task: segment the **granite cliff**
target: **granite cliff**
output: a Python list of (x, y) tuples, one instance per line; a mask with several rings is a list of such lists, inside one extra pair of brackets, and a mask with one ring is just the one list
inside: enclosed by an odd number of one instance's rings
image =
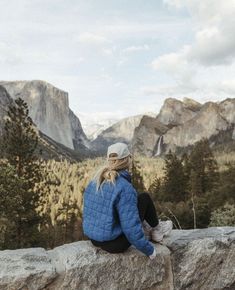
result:
[(13, 99), (20, 97), (26, 101), (29, 107), (29, 113), (32, 119), (37, 126), (39, 130), (57, 142), (62, 144), (71, 149), (79, 149), (84, 147), (88, 149), (89, 145), (89, 141), (84, 132), (77, 116), (70, 110), (69, 106), (68, 93), (61, 90), (44, 81), (35, 80), (33, 81), (26, 81), (0, 82), (0, 85), (2, 85)]
[[(216, 144), (216, 137), (223, 132), (228, 132), (229, 136), (228, 140), (224, 140), (224, 142), (231, 142), (235, 148), (235, 99), (227, 99), (221, 102), (206, 102), (205, 104), (201, 104), (190, 99), (185, 99), (181, 101), (171, 98), (165, 99), (165, 101), (157, 117), (150, 123), (144, 117), (141, 121), (139, 125), (135, 130), (132, 142), (132, 144), (134, 151), (144, 155), (153, 156), (161, 154), (163, 152), (168, 152), (170, 149), (174, 151), (178, 148), (184, 148), (194, 144), (204, 137), (209, 139), (213, 138), (213, 144)], [(153, 127), (153, 122), (158, 127), (154, 130), (150, 129)], [(158, 128), (162, 128), (165, 126), (163, 130), (159, 130)]]
[[(69, 126), (71, 126), (71, 139), (72, 137), (73, 146), (78, 150), (74, 150), (63, 144), (61, 138), (63, 139), (63, 133), (66, 128), (62, 126), (59, 129), (58, 126), (53, 124), (49, 124), (49, 129), (43, 130), (48, 132), (53, 129), (58, 129), (58, 133), (54, 134), (53, 137), (59, 139), (59, 141), (54, 139), (40, 130), (35, 122), (35, 119), (42, 128), (48, 124), (43, 119), (44, 114), (47, 119), (48, 110), (47, 105), (43, 101), (41, 105), (35, 105), (37, 109), (33, 109), (34, 105), (34, 101), (30, 101), (33, 95), (32, 88), (31, 86), (28, 92), (30, 96), (27, 97), (27, 94), (24, 94), (24, 99), (30, 103), (31, 109), (31, 116), (34, 117), (33, 123), (34, 121), (35, 128), (38, 132), (39, 138), (39, 143), (36, 153), (40, 155), (41, 149), (43, 158), (48, 159), (52, 158), (57, 160), (66, 159), (72, 161), (80, 161), (85, 158), (94, 156), (94, 153), (89, 150), (84, 144), (88, 143), (85, 135), (81, 127), (80, 121), (73, 113), (69, 108)], [(11, 83), (4, 83), (4, 86), (0, 85), (0, 135), (2, 134), (4, 123), (4, 119), (7, 114), (7, 106), (13, 103), (13, 99), (6, 89), (6, 86), (11, 93), (18, 91), (22, 93), (15, 94), (15, 97), (19, 96), (23, 97), (22, 88), (26, 83), (17, 82), (13, 84)], [(41, 82), (36, 81), (36, 85), (30, 84), (35, 87), (37, 98), (41, 98), (38, 91), (40, 87), (40, 85), (38, 89), (37, 85)], [(40, 117), (43, 120), (40, 124)], [(51, 86), (44, 83), (42, 85)], [(46, 96), (41, 93), (43, 98)], [(51, 117), (46, 120), (49, 121)], [(44, 113), (41, 112), (44, 110)], [(59, 118), (57, 115), (57, 119)]]
[(106, 148), (113, 143), (118, 142), (124, 142), (128, 144), (130, 144), (133, 138), (135, 128), (138, 127), (139, 124), (143, 116), (144, 115), (135, 115), (137, 116), (133, 116), (125, 118), (117, 122), (111, 126), (101, 132), (91, 143), (91, 148), (98, 151), (102, 154), (105, 154)]

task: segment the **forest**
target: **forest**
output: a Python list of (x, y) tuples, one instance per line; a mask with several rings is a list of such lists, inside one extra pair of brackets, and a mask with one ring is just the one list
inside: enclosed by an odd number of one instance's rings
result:
[[(0, 249), (13, 249), (39, 246), (48, 249), (70, 242), (86, 239), (82, 231), (82, 214), (83, 194), (86, 187), (95, 172), (105, 161), (105, 157), (91, 159), (87, 158), (80, 162), (45, 160), (38, 151), (39, 135), (37, 130), (30, 117), (27, 103), (18, 97), (9, 107), (0, 144), (1, 157), (0, 162)], [(213, 151), (207, 139), (202, 139), (194, 145), (190, 151), (177, 155), (171, 151), (160, 157), (149, 158), (134, 154), (132, 174), (132, 183), (138, 193), (146, 191), (150, 193), (154, 201), (158, 215), (162, 220), (171, 218), (175, 229), (187, 229), (202, 228), (214, 226), (235, 226), (235, 150), (225, 151)]]

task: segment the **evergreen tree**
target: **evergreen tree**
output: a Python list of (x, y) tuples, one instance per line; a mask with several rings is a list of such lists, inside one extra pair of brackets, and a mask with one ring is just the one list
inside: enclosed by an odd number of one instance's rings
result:
[(160, 178), (156, 176), (154, 180), (150, 186), (149, 187), (148, 191), (151, 195), (152, 199), (153, 197), (154, 202), (156, 202), (159, 196), (161, 187), (161, 180)]
[(189, 163), (188, 168), (190, 168), (190, 173), (189, 178), (188, 189), (191, 196), (191, 204), (194, 217), (194, 228), (199, 227), (204, 227), (208, 226), (210, 219), (210, 209), (208, 205), (208, 198), (205, 194), (214, 188), (219, 180), (219, 176), (217, 163), (210, 148), (208, 139), (204, 138), (195, 144), (191, 152), (189, 159)]
[(17, 218), (18, 210), (22, 205), (22, 190), (23, 180), (17, 176), (15, 169), (5, 161), (1, 160), (0, 163), (0, 229), (1, 227), (0, 234), (0, 249), (2, 250), (6, 248), (11, 248), (13, 249), (17, 247), (16, 238), (16, 223)]
[(141, 170), (140, 165), (138, 160), (134, 160), (132, 166), (132, 184), (134, 188), (135, 188), (138, 193), (144, 192), (145, 190), (145, 188), (142, 173), (141, 175)]
[(219, 178), (218, 167), (217, 163), (210, 148), (208, 139), (204, 138), (195, 144), (191, 153), (190, 156), (191, 171), (190, 178), (189, 187), (191, 192), (192, 192), (196, 195), (201, 195), (207, 191), (210, 191), (217, 183)]
[[(9, 106), (4, 128), (2, 147), (5, 157), (10, 165), (14, 168), (17, 178), (21, 180), (21, 183), (18, 189), (19, 206), (15, 207), (14, 216), (12, 216), (12, 220), (15, 225), (16, 231), (16, 238), (15, 242), (17, 248), (27, 247), (39, 245), (40, 236), (39, 231), (39, 225), (42, 220), (42, 218), (37, 210), (38, 207), (46, 190), (46, 187), (40, 187), (38, 184), (43, 180), (45, 175), (44, 170), (44, 166), (35, 153), (38, 143), (38, 135), (33, 125), (32, 119), (30, 118), (27, 103), (20, 98), (18, 98)], [(8, 211), (13, 204), (10, 202), (6, 206)]]
[(192, 167), (191, 166), (190, 159), (187, 153), (184, 153), (181, 158), (181, 162), (183, 166), (183, 170), (185, 178), (185, 180), (187, 184), (187, 192), (188, 190), (188, 186), (190, 178), (191, 172)]
[(187, 180), (185, 175), (183, 166), (181, 161), (176, 155), (176, 154), (169, 151), (169, 152), (165, 157), (165, 168), (164, 166), (165, 175), (163, 181), (163, 193), (162, 195), (163, 201), (174, 201), (176, 202), (181, 201), (185, 199), (187, 183)]

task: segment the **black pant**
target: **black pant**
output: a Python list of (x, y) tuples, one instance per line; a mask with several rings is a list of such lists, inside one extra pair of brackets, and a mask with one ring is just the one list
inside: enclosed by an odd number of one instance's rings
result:
[[(149, 194), (145, 192), (143, 193), (138, 194), (138, 208), (139, 214), (141, 221), (146, 220), (149, 224), (149, 225), (153, 227), (157, 225), (159, 222), (155, 207), (153, 202)], [(100, 242), (91, 239), (92, 244), (98, 247), (111, 253), (118, 253), (123, 252), (129, 248), (131, 244), (129, 242), (124, 234), (122, 234), (113, 240)]]

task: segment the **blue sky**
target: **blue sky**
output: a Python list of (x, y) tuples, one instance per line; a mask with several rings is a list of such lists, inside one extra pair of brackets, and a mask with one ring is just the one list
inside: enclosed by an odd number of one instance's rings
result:
[(69, 93), (70, 108), (80, 117), (82, 122), (89, 118), (95, 121), (107, 118), (120, 118), (150, 111), (157, 113), (166, 97), (174, 97), (181, 99), (191, 97), (201, 102), (212, 100), (221, 100), (227, 97), (235, 97), (235, 68), (234, 64), (235, 50), (235, 13), (235, 0), (146, 0), (46, 0), (0, 0), (0, 80), (24, 80), (39, 79), (47, 81)]

